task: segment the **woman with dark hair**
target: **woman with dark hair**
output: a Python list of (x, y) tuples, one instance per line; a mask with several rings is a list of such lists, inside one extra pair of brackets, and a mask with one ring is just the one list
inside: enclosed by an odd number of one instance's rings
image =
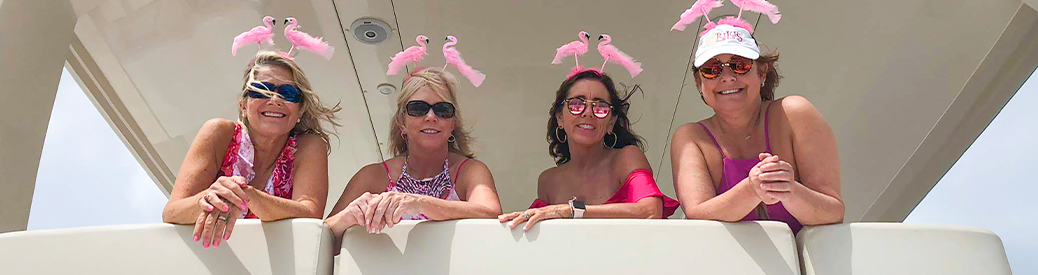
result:
[(543, 171), (538, 178), (538, 197), (528, 210), (500, 215), (498, 221), (509, 222), (509, 227), (513, 229), (521, 223), (526, 222), (524, 230), (528, 230), (537, 222), (548, 219), (569, 218), (667, 218), (678, 208), (677, 202), (663, 195), (654, 182), (650, 166), (642, 150), (644, 140), (630, 129), (630, 123), (627, 113), (629, 106), (628, 99), (639, 87), (635, 86), (623, 95), (619, 94), (611, 78), (597, 70), (585, 70), (565, 80), (556, 93), (555, 99), (550, 109), (547, 133), (550, 155), (555, 158), (557, 166)]

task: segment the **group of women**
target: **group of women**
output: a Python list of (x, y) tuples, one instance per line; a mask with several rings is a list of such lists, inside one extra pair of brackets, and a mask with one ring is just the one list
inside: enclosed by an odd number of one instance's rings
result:
[[(444, 220), (493, 217), (513, 228), (521, 226), (527, 231), (539, 221), (564, 218), (605, 218), (656, 219), (669, 217), (680, 205), (687, 218), (723, 221), (774, 220), (785, 222), (796, 232), (803, 226), (841, 222), (844, 214), (835, 136), (816, 108), (803, 96), (774, 97), (780, 77), (775, 67), (779, 56), (720, 49), (696, 55), (695, 82), (703, 101), (715, 112), (712, 116), (677, 128), (670, 146), (677, 201), (662, 194), (653, 179), (652, 168), (644, 154), (644, 140), (631, 129), (629, 96), (639, 88), (620, 90), (608, 75), (596, 70), (582, 70), (561, 83), (550, 105), (546, 131), (548, 148), (557, 165), (542, 172), (538, 178), (537, 195), (529, 209), (503, 214), (491, 169), (475, 158), (470, 146), (472, 138), (465, 129), (456, 93), (458, 81), (453, 75), (437, 68), (424, 68), (411, 73), (403, 83), (390, 128), (392, 159), (362, 167), (351, 179), (325, 221), (339, 240), (346, 229), (359, 226), (374, 234), (403, 220)], [(339, 107), (322, 104), (302, 69), (278, 52), (262, 51), (247, 66), (238, 105), (239, 120), (211, 119), (201, 128), (185, 158), (162, 218), (167, 223), (195, 225), (194, 239), (207, 248), (230, 238), (236, 219), (253, 218), (269, 221), (291, 218), (322, 218), (327, 199), (329, 138)]]

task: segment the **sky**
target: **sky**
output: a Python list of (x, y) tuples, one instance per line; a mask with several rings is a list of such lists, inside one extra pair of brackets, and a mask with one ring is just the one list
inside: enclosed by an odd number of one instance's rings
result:
[[(129, 151), (67, 71), (62, 74), (41, 158), (27, 230), (51, 229), (101, 225), (161, 223), (161, 211), (167, 199)], [(904, 223), (947, 224), (973, 226), (990, 230), (1001, 236), (1014, 274), (1038, 274), (1038, 257), (1038, 219), (1034, 213), (1038, 208), (1028, 202), (1038, 190), (1032, 171), (1038, 171), (1031, 157), (1038, 154), (1038, 123), (1033, 118), (1038, 115), (1038, 74), (1033, 74), (986, 129), (908, 217)]]

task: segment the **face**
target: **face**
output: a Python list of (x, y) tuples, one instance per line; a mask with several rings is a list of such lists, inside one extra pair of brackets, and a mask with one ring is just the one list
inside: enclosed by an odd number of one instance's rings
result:
[[(609, 93), (605, 85), (598, 81), (585, 79), (576, 82), (569, 90), (560, 112), (556, 116), (558, 124), (565, 129), (568, 143), (585, 145), (602, 144), (605, 135), (611, 132), (616, 121), (613, 109), (608, 109), (608, 104), (611, 100)], [(582, 113), (576, 115), (571, 112), (571, 105), (580, 109), (579, 102), (570, 99), (580, 98), (585, 100)], [(601, 116), (605, 111), (609, 113), (603, 118), (596, 117), (596, 112)], [(597, 102), (597, 108), (593, 107), (593, 102)]]
[[(254, 98), (246, 96), (244, 101), (240, 101), (240, 107), (242, 112), (246, 117), (249, 122), (249, 126), (256, 132), (272, 136), (288, 134), (300, 119), (301, 115), (300, 104), (289, 102), (276, 95), (269, 98)], [(270, 83), (276, 85), (293, 85), (293, 77), (289, 70), (279, 67), (274, 66), (270, 67), (263, 67), (257, 68), (257, 73), (256, 80), (260, 82)]]
[[(443, 110), (441, 107), (446, 104), (442, 104), (439, 106), (434, 106), (424, 113), (418, 116), (413, 116), (404, 109), (404, 123), (402, 131), (407, 137), (408, 146), (412, 148), (418, 147), (433, 150), (440, 148), (446, 148), (451, 134), (455, 128), (455, 118), (444, 118), (437, 115), (436, 110)], [(454, 104), (427, 87), (422, 87), (413, 94), (407, 101), (423, 101), (429, 104), (434, 105), (442, 102)]]
[[(752, 106), (760, 105), (760, 89), (764, 80), (762, 72), (766, 71), (761, 65), (749, 60), (752, 67), (744, 74), (738, 74), (728, 66), (722, 66), (719, 73), (712, 79), (707, 79), (697, 72), (697, 77), (700, 81), (700, 90), (706, 104), (717, 111), (724, 110), (737, 110)], [(739, 63), (739, 59), (748, 60), (748, 59), (730, 54), (721, 54), (713, 58), (723, 64), (729, 64), (735, 59), (735, 63)], [(712, 63), (716, 64), (716, 60), (709, 60), (701, 68), (709, 67)]]

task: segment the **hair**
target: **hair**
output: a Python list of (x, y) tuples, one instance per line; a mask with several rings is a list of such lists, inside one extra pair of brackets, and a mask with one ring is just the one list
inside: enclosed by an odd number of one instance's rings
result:
[(397, 110), (390, 124), (390, 150), (395, 157), (408, 154), (408, 145), (403, 135), (402, 129), (406, 118), (406, 105), (411, 97), (420, 89), (425, 87), (437, 94), (442, 98), (455, 105), (456, 109), (454, 118), (455, 128), (451, 133), (455, 141), (448, 144), (448, 151), (472, 158), (476, 155), (469, 149), (473, 139), (468, 131), (464, 129), (462, 121), (461, 110), (457, 100), (456, 91), (458, 84), (458, 79), (453, 75), (438, 68), (424, 68), (417, 70), (406, 77), (401, 88), (401, 93), (397, 99)]
[[(639, 85), (635, 85), (629, 88), (621, 83), (623, 93), (618, 92), (612, 79), (606, 74), (593, 71), (584, 71), (565, 80), (557, 90), (555, 99), (549, 111), (549, 116), (547, 128), (547, 140), (549, 144), (549, 154), (555, 159), (556, 165), (567, 163), (571, 158), (569, 146), (560, 140), (559, 134), (566, 136), (565, 131), (559, 129), (557, 117), (563, 111), (564, 103), (570, 90), (574, 84), (581, 80), (588, 80), (600, 82), (605, 86), (609, 95), (608, 101), (613, 108), (610, 114), (616, 117), (616, 121), (611, 132), (615, 135), (615, 142), (611, 148), (623, 148), (629, 145), (634, 145), (644, 152), (644, 139), (635, 133), (631, 128), (631, 124), (627, 114), (630, 106), (629, 99), (636, 92), (642, 91)], [(610, 147), (606, 143), (604, 146)]]
[[(330, 107), (323, 105), (318, 95), (313, 90), (310, 82), (303, 71), (292, 61), (286, 58), (276, 51), (260, 51), (244, 71), (242, 92), (238, 99), (240, 104), (248, 99), (246, 92), (250, 91), (259, 92), (271, 97), (278, 96), (276, 93), (252, 87), (252, 83), (261, 83), (256, 78), (260, 69), (272, 67), (279, 67), (289, 71), (292, 76), (291, 83), (299, 89), (302, 95), (302, 100), (299, 104), (301, 113), (300, 120), (289, 133), (293, 135), (306, 134), (314, 134), (321, 138), (326, 145), (330, 144), (330, 135), (338, 137), (333, 128), (342, 126), (337, 121), (339, 117), (335, 114), (341, 110), (340, 102)], [(249, 128), (249, 123), (243, 112), (239, 109), (238, 119)], [(333, 129), (328, 129), (322, 122), (327, 123)], [(330, 146), (327, 152), (330, 153)]]
[[(765, 54), (761, 54), (759, 58), (754, 61), (755, 66), (754, 70), (760, 73), (759, 69), (761, 65), (767, 65), (768, 70), (764, 74), (765, 79), (763, 87), (760, 90), (760, 95), (762, 100), (773, 100), (775, 91), (782, 77), (778, 72), (776, 64), (779, 58), (779, 54), (775, 52), (773, 53)], [(700, 74), (698, 72), (698, 68), (694, 68), (694, 77), (697, 89), (699, 89), (702, 81)]]

